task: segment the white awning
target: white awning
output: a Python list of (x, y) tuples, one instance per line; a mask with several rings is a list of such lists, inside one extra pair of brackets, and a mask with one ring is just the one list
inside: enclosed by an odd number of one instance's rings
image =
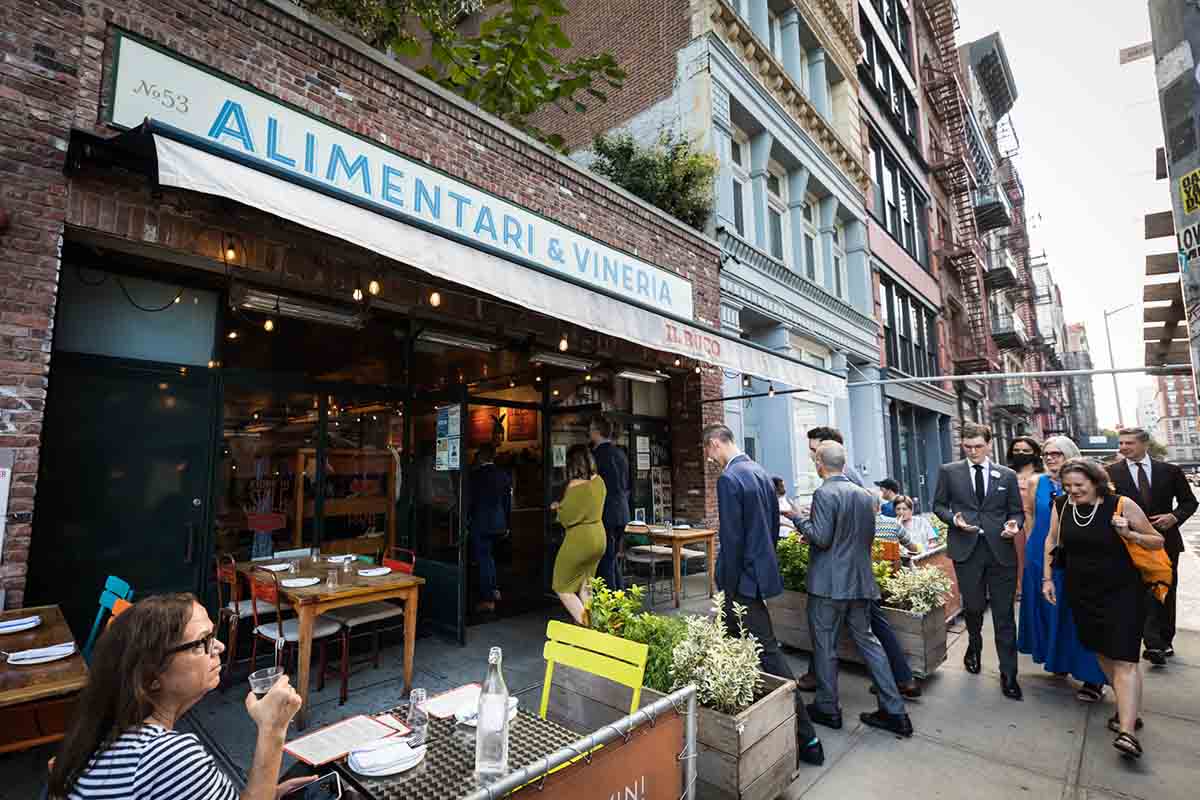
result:
[(511, 261), (391, 217), (155, 133), (159, 184), (227, 198), (344, 240), (416, 268), (447, 281), (471, 287), (533, 311), (650, 348), (700, 360), (728, 370), (772, 381), (783, 387), (803, 388), (834, 397), (846, 397), (845, 379), (724, 334), (676, 320)]

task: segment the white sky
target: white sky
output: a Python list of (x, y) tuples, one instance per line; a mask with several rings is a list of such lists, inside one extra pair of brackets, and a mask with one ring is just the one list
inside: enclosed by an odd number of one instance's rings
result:
[[(1154, 150), (1163, 143), (1152, 57), (1121, 67), (1117, 50), (1151, 39), (1145, 0), (1004, 0), (959, 0), (961, 25), (956, 38), (960, 45), (999, 30), (1017, 83), (1018, 97), (1011, 116), (1022, 146), (1016, 163), (1024, 181), (1033, 255), (1045, 251), (1062, 293), (1066, 321), (1086, 323), (1095, 367), (1109, 367), (1102, 312), (1133, 302), (1136, 306), (1109, 317), (1114, 355), (1118, 368), (1144, 364), (1141, 306), (1145, 254), (1175, 250), (1172, 239), (1144, 242), (1143, 215), (1171, 208), (1168, 181), (1154, 181)], [(1115, 427), (1117, 416), (1111, 376), (1095, 377), (1097, 414), (1102, 427)], [(1153, 383), (1145, 375), (1119, 376), (1125, 423), (1135, 423), (1137, 387)]]

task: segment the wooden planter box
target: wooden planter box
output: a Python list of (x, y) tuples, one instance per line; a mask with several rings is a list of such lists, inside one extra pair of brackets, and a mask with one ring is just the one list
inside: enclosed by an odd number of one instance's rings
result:
[[(946, 659), (946, 616), (943, 607), (938, 607), (923, 615), (885, 607), (884, 614), (894, 631), (915, 675), (925, 677), (933, 673)], [(786, 591), (766, 601), (771, 614), (774, 631), (778, 640), (785, 645), (812, 652), (813, 646), (807, 618), (807, 592)], [(863, 664), (861, 656), (848, 631), (843, 629), (837, 650), (838, 659)]]
[[(796, 763), (795, 708), (795, 682), (764, 674), (764, 697), (738, 715), (726, 715), (703, 707), (699, 708), (697, 735), (699, 750), (697, 761), (697, 798), (737, 798), (741, 800), (772, 800), (780, 795), (791, 782)], [(582, 734), (595, 730), (628, 714), (632, 691), (609, 681), (566, 667), (556, 666), (548, 711), (549, 717)], [(652, 689), (643, 688), (640, 705), (649, 705), (663, 696)]]

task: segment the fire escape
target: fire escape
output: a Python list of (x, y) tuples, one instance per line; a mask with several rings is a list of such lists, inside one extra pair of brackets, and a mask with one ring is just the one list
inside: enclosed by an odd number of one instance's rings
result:
[(932, 110), (945, 129), (946, 140), (933, 149), (931, 168), (935, 177), (941, 182), (953, 206), (955, 228), (944, 234), (935, 253), (953, 268), (961, 286), (970, 339), (969, 343), (957, 342), (955, 370), (961, 374), (998, 370), (997, 350), (990, 329), (982, 274), (985, 258), (976, 219), (975, 196), (978, 181), (969, 156), (966, 140), (968, 105), (961, 83), (955, 37), (959, 22), (955, 0), (924, 0), (923, 5), (933, 31), (937, 55), (936, 62), (927, 60), (922, 67), (924, 85)]

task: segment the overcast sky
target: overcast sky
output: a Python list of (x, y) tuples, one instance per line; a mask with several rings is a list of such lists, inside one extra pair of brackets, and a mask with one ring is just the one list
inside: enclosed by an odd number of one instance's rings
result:
[[(956, 36), (960, 45), (999, 30), (1017, 82), (1018, 98), (1011, 115), (1022, 146), (1016, 162), (1024, 180), (1033, 254), (1045, 252), (1062, 293), (1066, 320), (1086, 323), (1095, 367), (1109, 366), (1103, 312), (1134, 302), (1136, 306), (1109, 317), (1115, 361), (1119, 368), (1144, 364), (1141, 306), (1145, 253), (1174, 251), (1173, 240), (1143, 241), (1144, 213), (1170, 209), (1169, 183), (1154, 180), (1154, 150), (1163, 143), (1152, 58), (1122, 66), (1118, 64), (1118, 49), (1150, 40), (1146, 0), (1097, 3), (1093, 0), (959, 0), (961, 27)], [(1115, 426), (1117, 415), (1111, 376), (1095, 377), (1098, 420), (1103, 427)], [(1119, 376), (1125, 423), (1136, 421), (1136, 388), (1152, 384), (1144, 375)]]

